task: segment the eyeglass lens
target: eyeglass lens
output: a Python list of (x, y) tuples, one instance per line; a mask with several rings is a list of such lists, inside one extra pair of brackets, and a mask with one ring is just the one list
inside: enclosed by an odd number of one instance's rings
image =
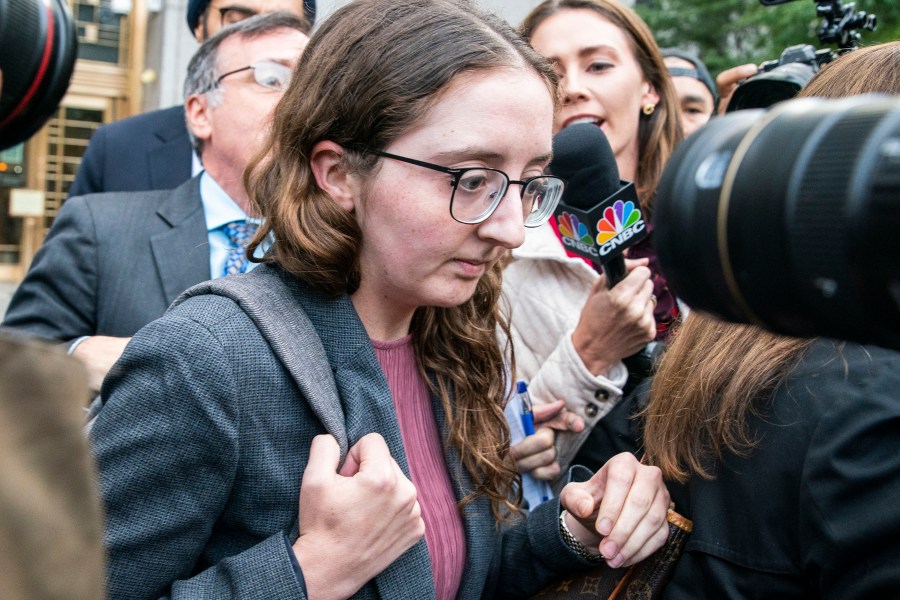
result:
[(263, 61), (252, 66), (255, 81), (260, 85), (269, 89), (280, 91), (284, 91), (288, 87), (291, 76), (291, 69), (285, 65), (273, 62)]
[[(485, 220), (496, 208), (502, 199), (508, 185), (508, 178), (499, 171), (484, 169), (470, 169), (461, 174), (451, 202), (451, 214), (456, 220), (469, 223), (475, 223)], [(548, 217), (562, 191), (562, 181), (551, 177), (538, 177), (528, 181), (521, 191), (522, 209), (526, 226), (539, 225)]]

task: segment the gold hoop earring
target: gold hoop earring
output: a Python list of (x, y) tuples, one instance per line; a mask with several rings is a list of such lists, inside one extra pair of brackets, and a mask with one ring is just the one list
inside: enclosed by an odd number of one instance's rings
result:
[(656, 108), (656, 105), (650, 103), (646, 104), (642, 107), (642, 112), (645, 116), (649, 116), (653, 114)]

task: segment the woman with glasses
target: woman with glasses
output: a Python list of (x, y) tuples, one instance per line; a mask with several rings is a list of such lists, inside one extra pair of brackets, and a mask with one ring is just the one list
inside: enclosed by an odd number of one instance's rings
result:
[[(251, 273), (222, 280), (230, 289), (267, 282), (269, 303), (252, 308), (211, 292), (189, 297), (137, 334), (103, 389), (106, 402), (91, 430), (106, 508), (110, 598), (444, 598), (529, 597), (556, 575), (603, 561), (618, 567), (642, 559), (663, 543), (668, 496), (655, 468), (641, 466), (629, 454), (616, 457), (595, 474), (569, 484), (559, 497), (523, 518), (515, 507), (516, 476), (503, 409), (511, 383), (495, 331), (506, 326), (499, 313), (500, 257), (523, 241), (525, 228), (544, 223), (560, 198), (563, 182), (543, 174), (549, 161), (556, 92), (553, 70), (504, 23), (462, 0), (368, 0), (348, 3), (321, 26), (308, 45), (276, 112), (267, 149), (247, 171), (248, 189), (265, 220), (247, 254), (271, 235), (275, 240), (263, 263)], [(292, 353), (257, 326), (275, 314), (293, 321), (308, 319), (315, 336), (304, 348), (319, 346), (327, 364), (318, 386), (299, 387), (291, 375), (305, 365), (299, 348)], [(325, 410), (318, 398), (331, 386), (338, 399)]]
[[(521, 470), (538, 469), (532, 473), (541, 479), (559, 477), (573, 461), (593, 467), (601, 465), (608, 449), (596, 425), (646, 373), (653, 354), (644, 349), (650, 341), (663, 342), (678, 313), (677, 304), (660, 273), (651, 242), (652, 235), (628, 250), (628, 276), (609, 290), (606, 278), (584, 259), (567, 251), (555, 226), (528, 232), (523, 245), (514, 251), (504, 274), (504, 291), (510, 302), (511, 325), (519, 376), (529, 380), (532, 397), (538, 404), (564, 400), (567, 408), (582, 418), (587, 427), (557, 433), (546, 427), (513, 448)], [(519, 28), (535, 50), (550, 60), (559, 78), (562, 103), (554, 121), (554, 133), (574, 124), (590, 123), (602, 129), (617, 163), (619, 179), (635, 182), (644, 218), (651, 222), (655, 190), (665, 163), (681, 136), (676, 96), (656, 42), (639, 16), (616, 0), (548, 0), (536, 6)]]

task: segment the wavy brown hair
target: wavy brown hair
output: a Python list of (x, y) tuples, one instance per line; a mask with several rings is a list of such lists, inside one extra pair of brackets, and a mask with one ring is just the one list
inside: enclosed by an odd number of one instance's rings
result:
[(641, 114), (638, 133), (639, 146), (636, 184), (642, 206), (652, 215), (653, 200), (665, 165), (674, 149), (683, 137), (680, 123), (677, 96), (662, 57), (660, 49), (647, 25), (634, 11), (615, 0), (546, 0), (531, 11), (519, 27), (519, 33), (529, 40), (539, 25), (552, 15), (565, 10), (585, 9), (594, 11), (625, 33), (646, 81), (650, 83), (659, 95), (660, 99), (655, 111), (649, 116)]
[[(367, 151), (383, 148), (421, 122), (457, 76), (480, 71), (511, 69), (532, 71), (546, 82), (548, 93), (556, 100), (556, 77), (550, 65), (497, 16), (481, 12), (464, 0), (361, 0), (347, 4), (321, 25), (309, 42), (294, 73), (291, 85), (276, 109), (267, 150), (252, 162), (245, 176), (251, 199), (265, 220), (250, 247), (249, 254), (272, 232), (275, 242), (266, 258), (328, 295), (352, 294), (360, 283), (359, 248), (363, 241), (357, 221), (317, 186), (309, 162), (313, 145), (326, 139), (344, 147), (347, 170), (367, 177), (377, 168), (378, 160)], [(477, 496), (487, 496), (498, 520), (515, 511), (517, 473), (509, 452), (509, 430), (503, 411), (509, 384), (496, 330), (509, 331), (498, 309), (501, 279), (499, 263), (479, 281), (472, 299), (453, 308), (419, 307), (410, 325), (419, 369), (441, 402), (449, 420), (449, 443), (474, 481), (474, 489), (461, 501), (461, 508)]]
[(713, 477), (713, 461), (722, 459), (727, 451), (741, 456), (749, 453), (757, 442), (748, 428), (748, 417), (761, 409), (758, 403), (766, 400), (802, 356), (812, 340), (788, 337), (768, 332), (756, 326), (723, 322), (693, 310), (676, 333), (653, 378), (649, 404), (642, 414), (644, 421), (644, 450), (649, 461), (660, 468), (667, 479), (684, 482), (693, 474), (709, 479)]
[(834, 61), (825, 65), (808, 83), (797, 96), (803, 97), (811, 96), (830, 98), (837, 98), (872, 93), (900, 94), (900, 41), (892, 41), (847, 52)]

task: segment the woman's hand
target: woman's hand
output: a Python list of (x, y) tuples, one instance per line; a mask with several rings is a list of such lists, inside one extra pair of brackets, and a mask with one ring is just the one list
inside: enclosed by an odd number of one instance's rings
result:
[(605, 373), (618, 361), (636, 353), (656, 336), (656, 325), (653, 313), (656, 304), (652, 294), (653, 285), (647, 259), (625, 260), (629, 272), (625, 278), (611, 289), (607, 288), (606, 276), (602, 275), (595, 282), (581, 312), (579, 321), (572, 335), (573, 345), (587, 368), (595, 375)]
[(566, 404), (562, 399), (548, 404), (535, 404), (533, 408), (535, 432), (509, 449), (519, 473), (530, 473), (533, 478), (551, 482), (559, 476), (560, 467), (556, 459), (556, 431), (571, 431), (578, 432), (584, 430), (584, 420), (576, 414), (566, 409)]
[(346, 598), (352, 595), (423, 537), (425, 529), (414, 485), (404, 474), (392, 456), (384, 440), (379, 434), (371, 433), (360, 439), (349, 451), (344, 464), (338, 472), (339, 446), (331, 435), (319, 435), (314, 438), (300, 490), (299, 537), (293, 547), (304, 575), (310, 599)]
[(668, 536), (667, 512), (670, 499), (659, 468), (643, 465), (630, 453), (622, 453), (613, 457), (587, 482), (567, 484), (560, 494), (560, 502), (567, 512), (567, 524), (570, 530), (583, 545), (592, 550), (598, 549), (611, 567), (629, 566), (643, 560), (664, 544)]
[(547, 404), (533, 404), (533, 413), (536, 430), (534, 435), (528, 436), (522, 441), (510, 447), (510, 452), (520, 473), (529, 473), (537, 479), (551, 481), (559, 475), (561, 468), (557, 460), (557, 451), (555, 445), (556, 431), (566, 431), (581, 432), (585, 426), (584, 420), (575, 413), (565, 409), (565, 401), (560, 400)]

